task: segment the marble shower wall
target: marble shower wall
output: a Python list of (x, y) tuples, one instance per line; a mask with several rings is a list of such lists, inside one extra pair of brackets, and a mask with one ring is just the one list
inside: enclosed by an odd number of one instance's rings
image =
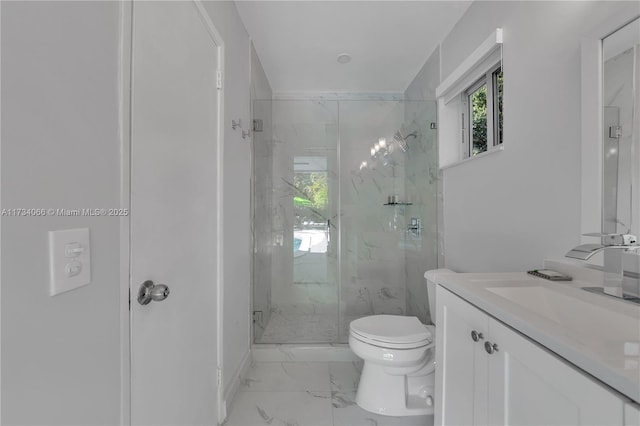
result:
[(431, 55), (405, 92), (405, 125), (412, 131), (417, 130), (418, 138), (410, 145), (405, 170), (405, 190), (408, 200), (413, 203), (406, 210), (406, 221), (410, 223), (411, 218), (421, 219), (422, 228), (419, 233), (408, 232), (406, 240), (406, 270), (407, 314), (416, 316), (424, 323), (431, 323), (426, 284), (424, 273), (428, 270), (435, 269), (444, 264), (443, 240), (443, 191), (441, 173), (438, 169), (437, 130), (430, 127), (432, 123), (437, 123), (437, 112), (435, 99), (435, 90), (439, 83), (439, 52), (437, 48)]
[(423, 274), (428, 270), (438, 268), (438, 252), (437, 248), (438, 234), (438, 211), (437, 207), (438, 185), (438, 175), (436, 141), (436, 130), (430, 128), (431, 123), (436, 123), (436, 102), (417, 102), (407, 101), (405, 109), (406, 113), (406, 126), (411, 129), (417, 129), (418, 136), (410, 146), (405, 169), (405, 191), (407, 199), (411, 204), (406, 209), (406, 222), (410, 224), (413, 217), (420, 220), (421, 227), (419, 231), (408, 231), (405, 244), (406, 266), (407, 309), (409, 315), (417, 316), (423, 323), (431, 323), (426, 282)]
[(340, 342), (348, 341), (348, 325), (353, 319), (374, 314), (406, 314), (405, 263), (404, 241), (406, 227), (404, 213), (405, 205), (385, 205), (391, 195), (397, 196), (401, 201), (405, 199), (404, 182), (406, 154), (394, 145), (394, 151), (386, 156), (380, 155), (376, 158), (371, 157), (371, 147), (382, 138), (390, 145), (396, 131), (401, 130), (404, 117), (404, 105), (402, 101), (340, 101), (340, 123), (341, 245)]

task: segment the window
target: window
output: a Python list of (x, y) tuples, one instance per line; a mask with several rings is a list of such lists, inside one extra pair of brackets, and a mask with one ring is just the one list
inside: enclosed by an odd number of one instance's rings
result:
[(463, 143), (465, 144), (465, 157), (472, 157), (487, 151), (492, 147), (502, 144), (503, 140), (503, 77), (502, 68), (499, 64), (493, 67), (461, 94), (463, 107), (462, 120)]
[(438, 160), (440, 169), (463, 164), (482, 153), (495, 153), (503, 151), (503, 88), (502, 55), (503, 38), (501, 28), (496, 28), (490, 35), (454, 69), (444, 79), (436, 89), (438, 116), (438, 137), (439, 141)]
[(467, 115), (469, 121), (466, 127), (468, 128), (469, 150), (469, 156), (474, 156), (487, 150), (487, 84), (483, 78), (476, 86), (470, 89), (465, 93), (467, 106)]
[(328, 168), (328, 162), (326, 157), (314, 156), (296, 156), (294, 159), (293, 202), (295, 216), (294, 227), (294, 257), (310, 251), (316, 253), (326, 253), (328, 248), (330, 224), (328, 210), (329, 203)]

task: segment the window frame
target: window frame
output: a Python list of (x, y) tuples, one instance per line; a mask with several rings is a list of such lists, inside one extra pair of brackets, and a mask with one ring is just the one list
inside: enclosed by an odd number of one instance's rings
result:
[(496, 28), (456, 67), (447, 74), (436, 88), (435, 95), (437, 100), (439, 149), (438, 150), (438, 169), (443, 170), (465, 164), (473, 158), (482, 158), (491, 154), (503, 151), (505, 147), (505, 142), (475, 157), (466, 158), (464, 152), (466, 151), (460, 127), (467, 127), (461, 123), (461, 116), (463, 112), (460, 94), (472, 83), (485, 74), (488, 69), (496, 67), (498, 63), (503, 65), (504, 71), (503, 46), (503, 33), (502, 28)]
[[(495, 147), (503, 144), (504, 140), (504, 111), (503, 114), (502, 131), (501, 133), (500, 118), (500, 99), (502, 96), (502, 104), (504, 110), (504, 81), (503, 84), (502, 93), (499, 93), (498, 76), (499, 73), (503, 73), (503, 68), (501, 63), (494, 67), (491, 73), (492, 89), (492, 97), (493, 105), (492, 109), (493, 119), (493, 146)], [(504, 73), (503, 78), (504, 80)]]
[[(464, 90), (460, 93), (460, 101), (462, 108), (461, 126), (462, 142), (464, 146), (463, 155), (464, 158), (471, 158), (490, 151), (503, 144), (503, 140), (499, 140), (499, 115), (498, 110), (499, 106), (498, 97), (497, 75), (502, 69), (502, 60), (488, 69), (480, 78), (476, 80)], [(472, 136), (473, 128), (473, 122), (472, 105), (469, 98), (479, 89), (485, 85), (487, 86), (486, 95), (487, 149), (475, 155), (472, 154), (473, 150), (473, 140)]]

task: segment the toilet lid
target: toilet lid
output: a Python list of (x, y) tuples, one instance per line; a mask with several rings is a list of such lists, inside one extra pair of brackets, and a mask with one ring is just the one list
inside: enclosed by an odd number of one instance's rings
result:
[(391, 315), (374, 315), (355, 320), (350, 323), (350, 331), (365, 338), (383, 343), (398, 344), (430, 343), (433, 339), (431, 331), (415, 317)]

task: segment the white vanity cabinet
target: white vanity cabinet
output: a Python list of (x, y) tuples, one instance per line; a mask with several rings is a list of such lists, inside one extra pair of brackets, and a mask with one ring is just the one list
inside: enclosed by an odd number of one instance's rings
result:
[(435, 425), (442, 425), (579, 425), (624, 425), (625, 399), (565, 361), (439, 285), (437, 289), (436, 392)]
[(472, 340), (471, 333), (475, 332), (480, 342), (488, 333), (488, 319), (487, 315), (438, 285), (436, 296), (436, 392), (435, 425), (470, 425), (487, 423), (487, 404), (488, 358), (481, 344)]
[(640, 426), (640, 405), (630, 402), (625, 405), (625, 413), (624, 415), (625, 419), (624, 426)]

